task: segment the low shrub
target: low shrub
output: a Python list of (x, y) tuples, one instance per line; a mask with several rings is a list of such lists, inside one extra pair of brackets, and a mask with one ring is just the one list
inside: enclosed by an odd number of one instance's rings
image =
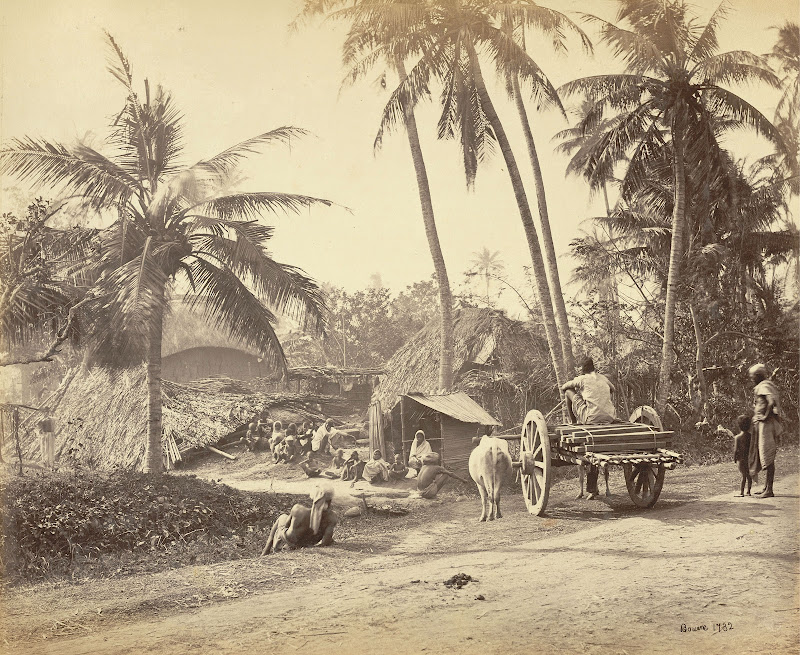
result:
[(296, 496), (285, 494), (248, 493), (190, 477), (122, 472), (105, 473), (80, 471), (6, 478), (3, 491), (1, 556), (6, 580), (35, 579), (49, 572), (65, 573), (77, 562), (84, 562), (108, 554), (197, 552), (193, 545), (226, 553), (229, 545), (255, 542), (253, 535), (267, 530), (275, 518), (298, 500)]

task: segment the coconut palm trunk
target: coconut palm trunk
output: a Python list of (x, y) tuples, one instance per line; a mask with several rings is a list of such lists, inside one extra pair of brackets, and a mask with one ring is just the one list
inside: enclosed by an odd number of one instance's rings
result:
[(512, 89), (515, 102), (522, 126), (533, 171), (540, 222), (541, 236), (551, 295), (561, 347), (564, 367), (568, 374), (574, 370), (575, 366), (571, 340), (571, 335), (562, 290), (555, 251), (550, 227), (549, 216), (541, 167), (527, 114), (520, 90), (518, 75), (512, 75)]
[(696, 374), (701, 402), (700, 419), (709, 419), (708, 406), (708, 387), (704, 372), (705, 361), (704, 352), (704, 344), (700, 330), (697, 309), (694, 300), (690, 298), (689, 306), (693, 327), (696, 344), (696, 354), (695, 358)]
[(675, 200), (673, 209), (671, 246), (666, 293), (662, 354), (657, 392), (655, 403), (658, 413), (663, 414), (668, 400), (670, 388), (670, 379), (673, 361), (674, 327), (683, 245), (683, 236), (685, 220), (686, 186), (682, 126), (676, 125), (678, 121), (672, 120), (673, 165), (675, 190), (674, 195)]
[[(146, 377), (148, 396), (148, 408), (147, 437), (143, 471), (153, 473), (160, 473), (163, 469), (162, 444), (162, 406), (161, 383), (161, 358), (163, 327), (163, 309), (158, 308), (152, 316), (149, 332), (147, 359), (147, 372)], [(163, 287), (160, 291), (161, 299), (164, 295)]]
[(486, 117), (494, 132), (504, 157), (528, 243), (532, 262), (532, 271), (538, 302), (542, 312), (546, 335), (559, 388), (568, 378), (564, 366), (564, 360), (555, 318), (538, 236), (520, 173), (511, 146), (498, 115), (494, 107), (485, 84), (476, 52), (470, 46), (469, 57), (475, 83)]
[[(453, 359), (454, 355), (452, 297), (445, 263), (439, 240), (426, 168), (419, 138), (415, 116), (413, 110), (403, 105), (404, 120), (415, 171), (426, 235), (437, 279), (440, 302), (440, 345), (439, 390), (445, 392), (450, 392), (453, 381)], [(395, 66), (401, 82), (406, 79), (405, 67), (401, 57), (396, 55)]]

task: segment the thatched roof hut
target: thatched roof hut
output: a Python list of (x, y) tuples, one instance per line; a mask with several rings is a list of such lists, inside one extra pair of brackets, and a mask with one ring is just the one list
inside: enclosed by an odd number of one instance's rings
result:
[[(65, 377), (61, 387), (48, 404), (55, 419), (55, 453), (57, 461), (78, 463), (99, 468), (141, 468), (144, 456), (147, 420), (147, 400), (146, 367), (140, 367), (121, 370), (112, 370), (100, 368), (73, 370)], [(346, 415), (349, 409), (341, 400), (324, 396), (277, 393), (266, 394), (243, 382), (226, 378), (215, 378), (188, 385), (162, 380), (163, 428), (165, 445), (172, 440), (180, 451), (214, 444), (240, 429), (255, 418), (263, 415), (285, 422), (311, 420), (320, 421), (329, 416)], [(26, 458), (39, 459), (39, 444), (35, 433), (32, 429), (23, 439), (23, 454)]]
[[(501, 311), (482, 308), (464, 308), (454, 312), (453, 330), (454, 334), (454, 391), (464, 391), (507, 426), (518, 424), (527, 408), (549, 408), (558, 401), (546, 340), (536, 326), (511, 319)], [(439, 318), (433, 320), (398, 350), (388, 363), (373, 398), (373, 402), (380, 401), (383, 413), (391, 409), (402, 395), (414, 392), (429, 394), (438, 394), (439, 356)]]

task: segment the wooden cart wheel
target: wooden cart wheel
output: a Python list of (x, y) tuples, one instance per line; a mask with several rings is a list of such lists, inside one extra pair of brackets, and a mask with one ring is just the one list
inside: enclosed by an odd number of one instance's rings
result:
[(631, 499), (637, 507), (650, 508), (654, 506), (662, 490), (665, 474), (664, 466), (649, 464), (624, 464), (623, 467), (625, 480), (629, 495)]
[(629, 419), (629, 422), (634, 423), (646, 424), (655, 428), (659, 431), (663, 430), (662, 422), (656, 411), (652, 407), (646, 406), (638, 406), (632, 413)]
[(532, 410), (527, 413), (523, 424), (520, 445), (520, 473), (523, 496), (530, 513), (540, 516), (544, 513), (548, 499), (551, 482), (551, 451), (546, 422), (542, 414), (537, 410)]
[[(623, 467), (625, 480), (629, 495), (636, 506), (646, 508), (653, 507), (657, 501), (663, 486), (665, 471), (664, 466), (649, 464), (639, 464), (635, 465), (625, 464)], [(649, 425), (660, 431), (663, 429), (662, 422), (656, 411), (648, 406), (640, 406), (635, 409), (628, 420), (632, 423), (637, 423)]]

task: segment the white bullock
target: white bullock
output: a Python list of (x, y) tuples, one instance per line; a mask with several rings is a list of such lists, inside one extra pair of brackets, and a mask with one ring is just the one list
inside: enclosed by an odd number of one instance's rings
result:
[(470, 475), (477, 486), (481, 497), (482, 511), (479, 521), (492, 520), (502, 518), (500, 507), (500, 500), (503, 484), (512, 468), (512, 463), (507, 443), (504, 439), (488, 436), (481, 436), (479, 443), (477, 438), (473, 439), (473, 443), (478, 442), (478, 446), (473, 449), (469, 459), (469, 469)]

